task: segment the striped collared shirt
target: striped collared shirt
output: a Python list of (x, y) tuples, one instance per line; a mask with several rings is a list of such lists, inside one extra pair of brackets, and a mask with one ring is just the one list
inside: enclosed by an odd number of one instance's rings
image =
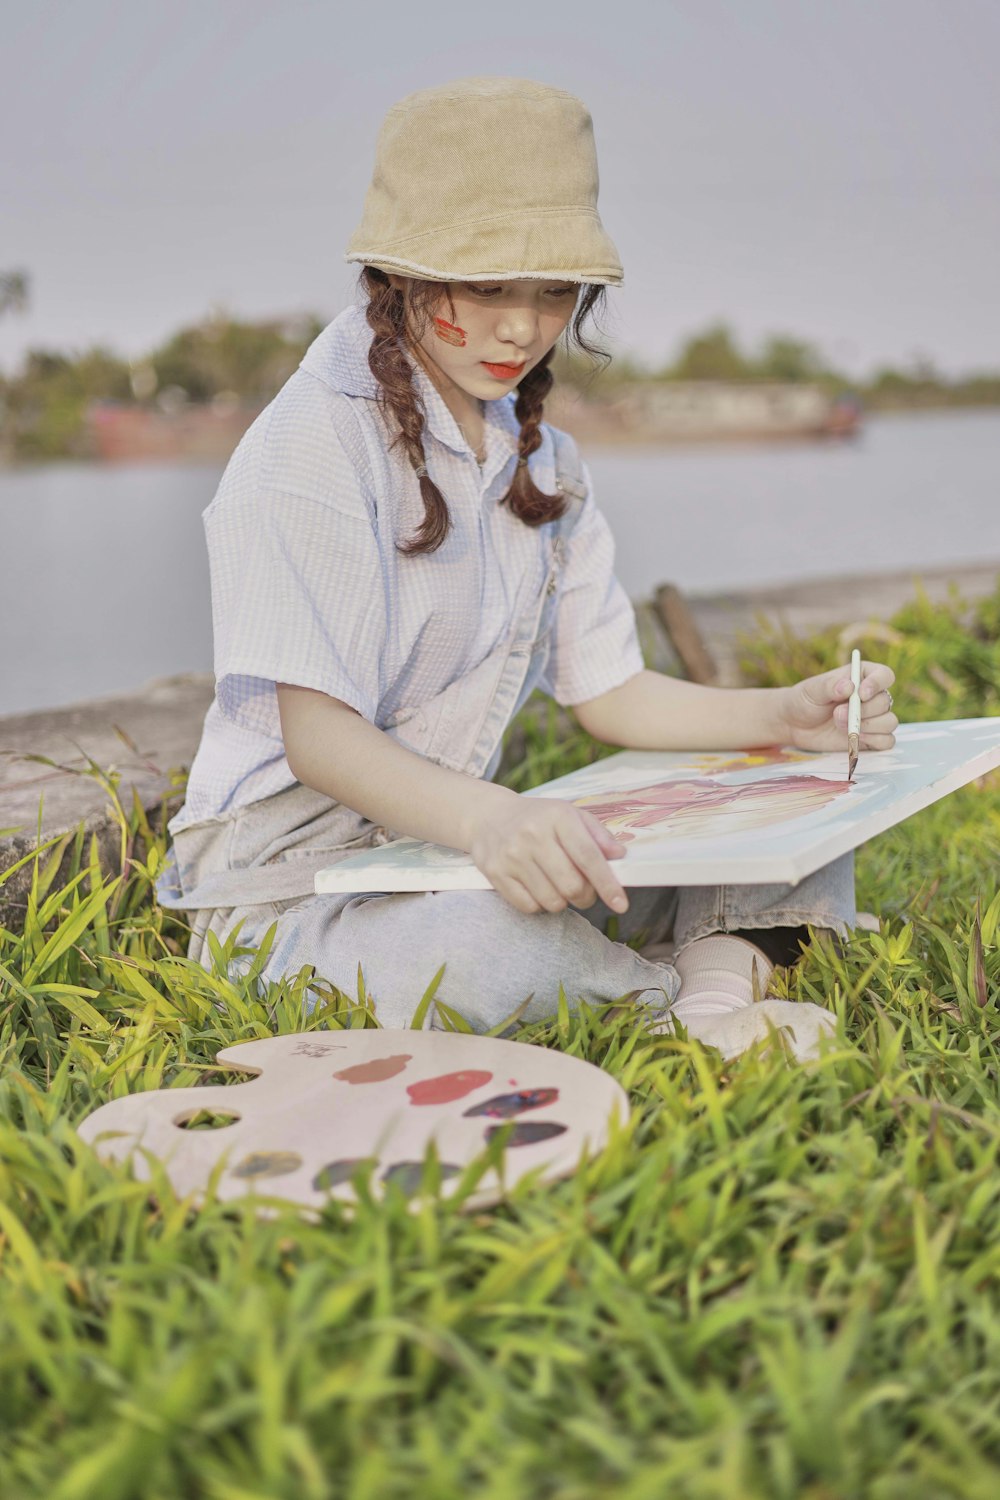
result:
[[(414, 378), (425, 413), (424, 449), (428, 470), (448, 504), (452, 527), (437, 552), (405, 557), (396, 545), (414, 537), (424, 514), (419, 486), (401, 444), (391, 449), (367, 358), (371, 334), (361, 309), (350, 308), (335, 319), (313, 343), (296, 372), (242, 438), (204, 515), (211, 570), (216, 692), (189, 780), (186, 803), (171, 825), (175, 830), (278, 792), (295, 781), (283, 752), (275, 684), (280, 681), (316, 689), (347, 703), (380, 728), (399, 712), (425, 703), (480, 663), (508, 633), (519, 578), (544, 567), (542, 536), (498, 504), (513, 480), (519, 429), (512, 395), (485, 404), (485, 460), (481, 465), (424, 370), (415, 365)], [(580, 703), (619, 686), (643, 667), (631, 605), (613, 573), (613, 540), (588, 488), (567, 552), (548, 662), (539, 685), (562, 704)], [(543, 443), (529, 462), (536, 484), (550, 494), (556, 485), (552, 432), (542, 424)]]

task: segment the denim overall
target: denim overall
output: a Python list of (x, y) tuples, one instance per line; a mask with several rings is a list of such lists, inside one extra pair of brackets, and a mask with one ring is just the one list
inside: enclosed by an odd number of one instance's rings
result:
[[(256, 945), (273, 923), (276, 937), (262, 977), (275, 980), (311, 964), (320, 978), (355, 994), (359, 962), (382, 1026), (405, 1027), (432, 975), (446, 964), (438, 996), (479, 1031), (490, 1030), (531, 995), (525, 1021), (553, 1014), (561, 983), (572, 1009), (581, 997), (594, 1005), (624, 997), (647, 1002), (659, 1016), (676, 996), (680, 980), (671, 964), (647, 960), (624, 940), (656, 942), (672, 934), (677, 949), (711, 932), (808, 924), (844, 932), (854, 921), (853, 859), (847, 855), (794, 886), (776, 885), (632, 889), (627, 915), (616, 918), (618, 941), (603, 935), (612, 913), (601, 901), (585, 912), (522, 914), (492, 891), (372, 895), (314, 894), (315, 872), (372, 845), (385, 844), (397, 836), (300, 782), (280, 793), (178, 831), (158, 892), (161, 904), (192, 914), (190, 956), (209, 966), (208, 931), (222, 939), (241, 922), (240, 944)], [(504, 732), (543, 674), (558, 602), (562, 560), (587, 490), (572, 446), (556, 434), (557, 487), (569, 501), (564, 517), (539, 528), (542, 567), (523, 579), (507, 636), (477, 667), (422, 706), (398, 713), (381, 727), (401, 745), (450, 770), (490, 780), (499, 764)], [(437, 1024), (432, 1005), (427, 1024)]]

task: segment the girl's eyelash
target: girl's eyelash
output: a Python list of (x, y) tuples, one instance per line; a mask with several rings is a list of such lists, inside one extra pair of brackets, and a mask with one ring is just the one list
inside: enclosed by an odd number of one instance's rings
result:
[[(494, 298), (502, 293), (503, 287), (484, 287), (470, 284), (466, 289), (470, 291), (476, 296), (486, 299)], [(553, 288), (548, 289), (548, 295), (559, 298), (575, 296), (578, 290), (576, 286)]]

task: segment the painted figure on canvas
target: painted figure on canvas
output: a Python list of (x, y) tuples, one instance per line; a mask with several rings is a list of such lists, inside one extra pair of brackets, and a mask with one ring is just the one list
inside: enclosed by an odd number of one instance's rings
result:
[(766, 780), (729, 784), (706, 778), (660, 782), (612, 796), (592, 795), (578, 800), (575, 805), (586, 808), (623, 842), (629, 842), (644, 832), (673, 833), (680, 837), (716, 837), (788, 821), (824, 807), (851, 789), (848, 781), (834, 781), (812, 776), (795, 774)]

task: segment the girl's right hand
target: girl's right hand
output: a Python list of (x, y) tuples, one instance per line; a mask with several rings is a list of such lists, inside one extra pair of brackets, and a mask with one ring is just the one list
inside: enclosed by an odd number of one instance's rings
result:
[(517, 796), (477, 821), (469, 850), (477, 867), (508, 902), (523, 913), (560, 912), (570, 904), (586, 909), (599, 897), (617, 913), (628, 909), (627, 896), (606, 861), (624, 856), (625, 848), (593, 815), (569, 803), (553, 799)]

